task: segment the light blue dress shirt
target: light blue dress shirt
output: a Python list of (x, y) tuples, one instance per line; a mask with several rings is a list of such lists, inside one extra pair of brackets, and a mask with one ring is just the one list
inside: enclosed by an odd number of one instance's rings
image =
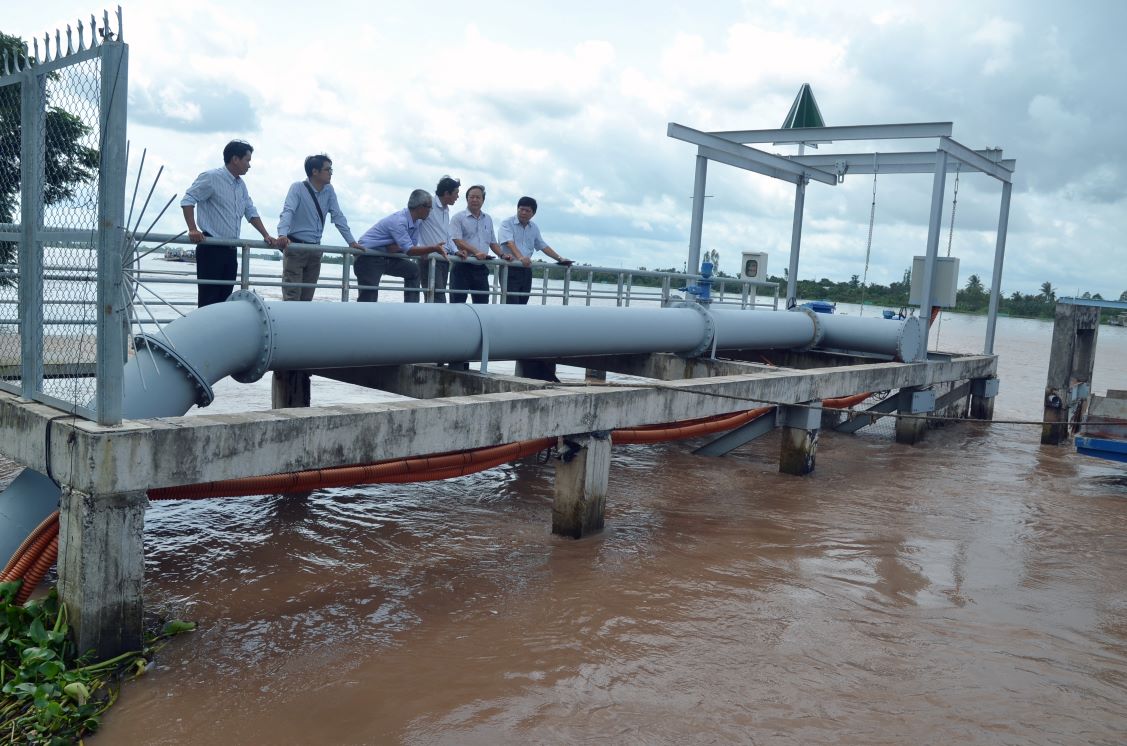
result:
[[(324, 225), (313, 202), (313, 198), (306, 187), (307, 181), (300, 181), (292, 184), (288, 191), (278, 223), (277, 236), (290, 236), (301, 243), (320, 244), (323, 236)], [(350, 244), (355, 241), (345, 216), (341, 210), (333, 185), (327, 183), (319, 192), (314, 189), (322, 213), (327, 216), (331, 215), (332, 221), (346, 242)]]
[(475, 217), (467, 210), (460, 211), (451, 221), (451, 234), (454, 239), (462, 240), (474, 247), (481, 252), (489, 253), (490, 245), (496, 243), (495, 234), (492, 219), (487, 213), (481, 212), (479, 217)]
[(385, 251), (391, 253), (405, 251), (420, 245), (418, 238), (421, 220), (413, 220), (410, 215), (410, 210), (405, 208), (381, 219), (363, 234), (358, 241), (364, 248)]
[(511, 240), (520, 252), (522, 256), (531, 258), (537, 250), (541, 251), (549, 245), (544, 241), (537, 225), (531, 219), (525, 227), (521, 225), (517, 215), (502, 221), (499, 232), (499, 243), (504, 244)]

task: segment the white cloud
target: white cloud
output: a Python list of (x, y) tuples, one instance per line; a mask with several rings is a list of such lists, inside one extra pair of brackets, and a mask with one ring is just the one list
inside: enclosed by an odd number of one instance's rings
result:
[[(1116, 297), (1127, 287), (1127, 264), (1120, 248), (1127, 197), (1127, 154), (1113, 146), (1127, 124), (1127, 100), (1114, 73), (1127, 63), (1117, 31), (1127, 22), (1127, 4), (1065, 14), (1049, 1), (1001, 0), (984, 15), (979, 4), (961, 0), (944, 5), (873, 0), (828, 4), (718, 2), (708, 8), (584, 3), (473, 4), (382, 5), (375, 14), (368, 4), (198, 0), (187, 8), (125, 0), (125, 29), (130, 48), (131, 140), (167, 169), (160, 183), (167, 194), (182, 191), (198, 171), (217, 165), (224, 140), (244, 136), (257, 147), (249, 186), (269, 225), (306, 154), (325, 151), (333, 155), (338, 189), (353, 225), (365, 225), (401, 205), (412, 187), (431, 187), (444, 172), (489, 186), (487, 210), (504, 217), (523, 193), (540, 200), (539, 224), (564, 253), (589, 263), (680, 267), (686, 255), (695, 148), (664, 136), (669, 120), (703, 130), (769, 128), (780, 125), (800, 84), (810, 82), (828, 124), (954, 120), (957, 138), (973, 147), (999, 144), (1018, 161), (1004, 288), (1032, 292), (1046, 279)], [(787, 265), (794, 186), (713, 163), (710, 169), (704, 243), (729, 258), (746, 246), (770, 249), (773, 270)], [(871, 183), (851, 176), (841, 187), (809, 186), (800, 275), (844, 279), (863, 272)], [(930, 178), (889, 176), (880, 180), (870, 279), (895, 281), (926, 238)], [(965, 272), (990, 275), (998, 185), (978, 176), (963, 181), (954, 245)], [(75, 0), (6, 7), (2, 30), (31, 37), (89, 12)], [(173, 233), (181, 228), (172, 213), (162, 223)]]

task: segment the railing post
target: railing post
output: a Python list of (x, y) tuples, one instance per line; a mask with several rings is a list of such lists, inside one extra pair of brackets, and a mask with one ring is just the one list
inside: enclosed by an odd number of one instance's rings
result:
[(341, 289), (341, 302), (348, 302), (350, 293), (349, 291), (350, 283), (349, 277), (351, 269), (352, 257), (352, 252), (343, 252), (342, 274)]
[(249, 270), (250, 252), (250, 248), (247, 243), (243, 243), (240, 248), (241, 260), (241, 279), (240, 286), (242, 290), (249, 290), (250, 286)]

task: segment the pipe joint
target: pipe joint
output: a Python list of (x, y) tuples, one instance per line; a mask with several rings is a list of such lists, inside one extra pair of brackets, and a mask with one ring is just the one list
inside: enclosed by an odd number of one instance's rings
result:
[(170, 361), (178, 368), (183, 371), (186, 378), (194, 387), (196, 391), (195, 404), (199, 407), (207, 407), (214, 399), (213, 390), (205, 378), (198, 372), (194, 366), (166, 342), (154, 335), (141, 334), (134, 337), (134, 344), (139, 356), (141, 348), (146, 348), (155, 354), (159, 354)]
[(796, 306), (788, 310), (791, 312), (799, 312), (803, 313), (811, 320), (813, 327), (811, 341), (803, 347), (796, 347), (797, 350), (804, 351), (812, 349), (819, 346), (822, 342), (825, 336), (825, 327), (819, 318), (819, 314), (812, 309), (804, 306)]
[(672, 306), (678, 308), (690, 308), (698, 312), (704, 318), (704, 333), (698, 345), (689, 351), (676, 353), (682, 358), (698, 358), (706, 351), (714, 348), (714, 343), (716, 339), (716, 324), (710, 311), (700, 304), (692, 302), (682, 302)]
[(232, 378), (241, 383), (252, 383), (258, 380), (270, 369), (275, 350), (274, 322), (268, 306), (261, 297), (252, 291), (239, 290), (231, 294), (229, 301), (244, 301), (251, 302), (257, 311), (260, 319), (261, 342), (257, 358), (250, 368), (232, 374)]

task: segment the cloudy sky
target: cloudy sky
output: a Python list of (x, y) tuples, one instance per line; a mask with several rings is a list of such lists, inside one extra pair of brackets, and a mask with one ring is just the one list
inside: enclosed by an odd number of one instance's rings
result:
[[(516, 198), (529, 193), (541, 204), (537, 219), (548, 241), (567, 257), (605, 267), (682, 268), (687, 255), (695, 147), (665, 136), (669, 121), (702, 130), (778, 128), (802, 83), (810, 83), (828, 125), (952, 121), (955, 139), (971, 148), (1002, 147), (1017, 163), (1002, 291), (1034, 292), (1047, 280), (1063, 295), (1086, 291), (1117, 299), (1127, 288), (1127, 161), (1122, 140), (1127, 130), (1127, 47), (1120, 38), (1127, 25), (1127, 2), (1087, 0), (1072, 4), (1026, 0), (927, 2), (548, 2), (394, 3), (195, 0), (187, 4), (123, 2), (130, 57), (130, 137), (135, 152), (147, 147), (149, 163), (165, 166), (157, 194), (181, 194), (199, 171), (221, 165), (221, 146), (233, 136), (249, 140), (256, 148), (248, 186), (271, 231), (289, 183), (302, 177), (303, 156), (324, 151), (334, 157), (334, 182), (356, 233), (403, 204), (412, 187), (432, 188), (445, 173), (488, 186), (486, 208), (497, 220), (514, 213)], [(721, 253), (720, 268), (734, 274), (741, 250), (768, 250), (770, 272), (780, 274), (788, 262), (793, 186), (715, 163), (709, 171), (703, 247)], [(864, 272), (873, 179), (856, 174), (837, 187), (812, 183), (808, 189), (800, 278), (844, 280)], [(931, 175), (889, 175), (879, 178), (869, 281), (895, 281), (925, 247)], [(1000, 185), (977, 173), (961, 177), (951, 253), (961, 259), (961, 284), (974, 272), (990, 283)], [(29, 38), (102, 10), (74, 0), (6, 4), (0, 30)], [(941, 253), (947, 250), (953, 178), (948, 179)], [(830, 150), (870, 152), (873, 143), (830, 145)], [(177, 214), (157, 228), (182, 230)], [(793, 146), (761, 146), (786, 155)], [(341, 243), (331, 226), (326, 242)]]

